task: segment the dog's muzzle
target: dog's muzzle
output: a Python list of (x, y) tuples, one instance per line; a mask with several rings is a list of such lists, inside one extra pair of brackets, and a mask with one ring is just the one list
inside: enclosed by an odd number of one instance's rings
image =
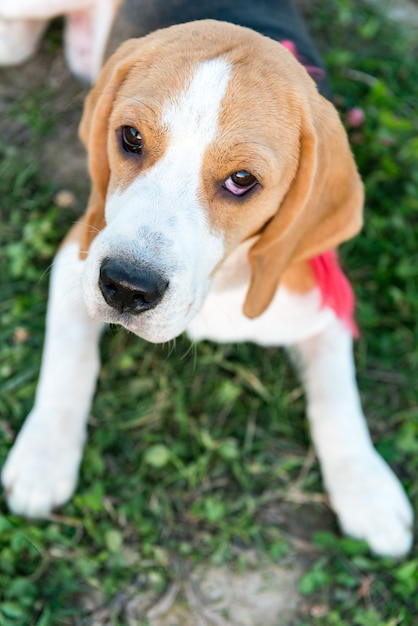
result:
[(169, 283), (166, 279), (150, 267), (138, 266), (116, 259), (104, 259), (101, 265), (98, 284), (101, 292), (106, 303), (120, 314), (124, 313), (137, 314), (156, 307), (162, 299), (168, 287)]

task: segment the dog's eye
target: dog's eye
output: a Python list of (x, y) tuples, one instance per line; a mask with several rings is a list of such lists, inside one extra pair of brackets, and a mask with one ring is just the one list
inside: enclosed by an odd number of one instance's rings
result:
[(142, 137), (139, 131), (133, 127), (129, 126), (124, 126), (121, 132), (122, 144), (125, 151), (137, 154), (141, 154), (143, 146), (143, 142)]
[(255, 186), (257, 184), (257, 180), (252, 174), (245, 170), (241, 170), (232, 174), (228, 179), (224, 182), (223, 187), (233, 194), (237, 196), (242, 196)]

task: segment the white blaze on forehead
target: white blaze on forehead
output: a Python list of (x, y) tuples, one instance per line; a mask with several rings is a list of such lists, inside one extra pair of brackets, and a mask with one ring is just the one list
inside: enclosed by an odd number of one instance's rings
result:
[(218, 120), (221, 103), (225, 94), (231, 71), (231, 65), (221, 58), (216, 58), (200, 64), (189, 84), (179, 97), (173, 99), (163, 113), (163, 124), (170, 130), (170, 136), (174, 141), (178, 139), (191, 139), (201, 141), (202, 150), (214, 138), (218, 125)]
[(201, 173), (203, 158), (205, 151), (216, 135), (222, 101), (225, 95), (231, 71), (231, 65), (221, 58), (216, 58), (199, 64), (189, 82), (179, 94), (175, 94), (163, 107), (160, 123), (168, 135), (168, 147), (161, 159), (151, 168), (137, 178), (127, 189), (120, 193), (117, 188), (108, 198), (105, 210), (107, 223), (110, 223), (120, 212), (123, 207), (137, 207), (144, 201), (148, 203), (148, 208), (152, 207), (155, 218), (159, 218), (173, 208), (176, 201), (192, 203), (197, 210), (196, 201), (200, 195)]

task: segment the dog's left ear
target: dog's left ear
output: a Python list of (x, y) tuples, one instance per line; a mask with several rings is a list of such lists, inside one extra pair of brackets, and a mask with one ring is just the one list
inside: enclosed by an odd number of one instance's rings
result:
[(282, 273), (290, 263), (311, 258), (351, 238), (360, 230), (362, 223), (363, 189), (348, 142), (347, 137), (334, 106), (316, 93), (301, 104), (301, 111), (299, 163), (293, 180), (276, 213), (263, 229), (258, 239), (248, 253), (252, 271), (252, 279), (244, 306), (244, 313), (251, 318), (257, 317), (269, 306), (279, 283)]
[(108, 124), (114, 101), (117, 93), (138, 55), (138, 40), (127, 40), (110, 59), (104, 67), (95, 86), (91, 91), (85, 101), (83, 113), (79, 128), (79, 135), (88, 152), (88, 163), (92, 186), (88, 204), (84, 216), (81, 220), (84, 226), (81, 238), (80, 249), (80, 258), (86, 258), (91, 243), (97, 233), (105, 227), (105, 219), (104, 210), (110, 173), (107, 150), (108, 134)]

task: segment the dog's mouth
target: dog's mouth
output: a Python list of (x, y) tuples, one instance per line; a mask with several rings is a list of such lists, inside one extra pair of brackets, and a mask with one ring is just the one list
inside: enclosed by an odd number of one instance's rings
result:
[[(192, 320), (202, 307), (209, 285), (203, 285), (208, 281), (200, 281), (196, 289), (190, 287), (190, 280), (172, 275), (169, 279), (162, 271), (157, 270), (150, 265), (131, 264), (125, 260), (121, 261), (106, 256), (92, 272), (88, 271), (83, 277), (83, 288), (84, 298), (90, 317), (103, 323), (120, 325), (137, 336), (153, 343), (163, 343), (174, 339), (187, 329)], [(91, 289), (91, 281), (96, 284)], [(183, 288), (188, 285), (188, 289)]]
[(199, 310), (192, 301), (184, 307), (177, 307), (171, 306), (171, 298), (167, 297), (167, 302), (162, 301), (159, 305), (154, 308), (135, 314), (129, 312), (117, 313), (116, 311), (108, 309), (108, 317), (107, 322), (117, 324), (141, 338), (152, 343), (164, 343), (173, 340), (185, 331)]

